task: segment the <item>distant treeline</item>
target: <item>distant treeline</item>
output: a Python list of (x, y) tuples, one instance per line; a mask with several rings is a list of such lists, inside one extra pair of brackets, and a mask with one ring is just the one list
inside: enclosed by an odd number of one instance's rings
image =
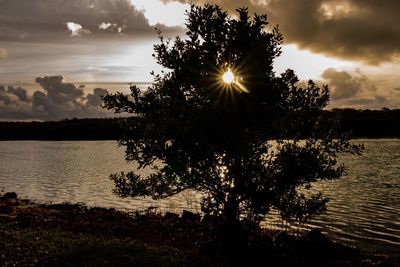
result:
[(384, 108), (381, 110), (366, 110), (344, 109), (335, 109), (331, 111), (328, 111), (328, 114), (338, 116), (340, 119), (340, 130), (350, 132), (353, 138), (400, 138), (400, 109), (392, 109)]
[(120, 123), (122, 119), (118, 118), (109, 118), (105, 119), (101, 118), (99, 119), (70, 119), (58, 121), (49, 121), (41, 122), (37, 121), (27, 122), (0, 122), (0, 140), (117, 140), (122, 134)]
[[(28, 122), (0, 122), (0, 140), (114, 140), (119, 139), (122, 135), (122, 131), (120, 125), (123, 119), (121, 118), (110, 118), (104, 119), (101, 118), (97, 119), (70, 119), (59, 121), (54, 121), (40, 122), (36, 121)], [(336, 117), (340, 118), (340, 130), (346, 132), (350, 132), (352, 138), (400, 138), (400, 109), (391, 110), (385, 108), (381, 110), (336, 109), (325, 111), (323, 115), (327, 118), (332, 117)]]

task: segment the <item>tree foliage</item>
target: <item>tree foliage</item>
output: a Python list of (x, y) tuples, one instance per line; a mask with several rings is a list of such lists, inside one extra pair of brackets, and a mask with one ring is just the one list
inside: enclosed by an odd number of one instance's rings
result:
[[(328, 103), (329, 95), (327, 86), (320, 87), (311, 81), (304, 87), (298, 87), (298, 78), (291, 69), (278, 76), (274, 73), (273, 62), (281, 53), (282, 36), (277, 28), (269, 26), (266, 15), (250, 17), (246, 8), (238, 9), (237, 18), (232, 18), (217, 5), (196, 6), (192, 4), (187, 14), (186, 37), (167, 40), (160, 36), (160, 42), (154, 46), (156, 61), (167, 70), (154, 76), (154, 83), (146, 91), (132, 85), (130, 94), (108, 94), (103, 98), (105, 107), (115, 111), (132, 113), (131, 118), (125, 120), (125, 136), (118, 142), (126, 148), (126, 160), (137, 162), (140, 168), (150, 167), (154, 170), (146, 177), (135, 172), (111, 174), (116, 184), (116, 193), (123, 197), (151, 196), (155, 198), (166, 198), (189, 188), (203, 194), (202, 210), (208, 216), (221, 216), (230, 221), (247, 219), (258, 222), (273, 208), (279, 210), (285, 219), (306, 219), (323, 211), (327, 200), (319, 193), (308, 192), (314, 181), (337, 179), (344, 173), (344, 166), (337, 162), (338, 155), (343, 152), (358, 153), (360, 148), (350, 144), (346, 138), (338, 138), (334, 130), (335, 124), (320, 119), (321, 112)], [(229, 69), (236, 75), (232, 83), (223, 83), (221, 75)]]

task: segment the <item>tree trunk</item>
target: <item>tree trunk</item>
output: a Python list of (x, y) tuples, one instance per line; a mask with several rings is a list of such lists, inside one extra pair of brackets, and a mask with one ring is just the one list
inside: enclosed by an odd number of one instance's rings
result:
[(228, 225), (234, 225), (239, 222), (238, 205), (237, 197), (235, 192), (230, 192), (228, 196), (226, 203), (225, 201), (224, 212), (224, 217), (227, 224)]

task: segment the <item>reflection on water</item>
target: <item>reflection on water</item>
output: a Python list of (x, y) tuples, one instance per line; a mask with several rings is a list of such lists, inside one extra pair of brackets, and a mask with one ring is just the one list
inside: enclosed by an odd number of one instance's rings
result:
[(107, 177), (112, 173), (136, 168), (134, 164), (127, 164), (124, 160), (124, 148), (118, 148), (116, 141), (64, 141), (60, 142), (34, 141), (0, 142), (0, 189), (6, 191), (16, 191), (20, 196), (43, 202), (83, 202), (90, 206), (112, 207), (122, 209), (145, 209), (152, 206), (156, 206), (177, 211), (186, 208), (196, 209), (199, 205), (198, 200), (190, 192), (186, 192), (172, 199), (165, 201), (155, 201), (151, 199), (121, 199), (115, 196), (112, 192), (115, 184)]
[[(118, 148), (115, 141), (50, 142), (37, 141), (0, 142), (0, 189), (6, 191), (15, 191), (21, 196), (43, 202), (83, 202), (91, 206), (103, 206), (124, 209), (145, 209), (151, 205), (178, 212), (185, 208), (199, 210), (199, 197), (190, 192), (185, 192), (169, 200), (157, 201), (149, 199), (120, 199), (112, 194), (113, 182), (108, 179), (108, 174), (119, 171), (127, 171), (135, 166), (124, 163), (124, 148)], [(348, 156), (341, 158), (348, 166), (347, 175), (339, 180), (320, 183), (316, 186), (330, 198), (327, 212), (304, 227), (316, 227), (327, 233), (333, 238), (366, 249), (400, 255), (400, 140), (361, 140), (365, 145), (366, 149), (362, 157)], [(281, 222), (273, 215), (267, 223), (274, 227), (282, 227)]]

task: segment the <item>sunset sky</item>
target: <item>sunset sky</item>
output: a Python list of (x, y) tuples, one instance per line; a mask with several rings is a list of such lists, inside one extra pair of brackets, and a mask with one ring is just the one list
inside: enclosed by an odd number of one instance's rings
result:
[[(107, 91), (127, 91), (129, 82), (144, 84), (152, 82), (151, 70), (160, 71), (152, 56), (154, 44), (158, 42), (155, 27), (161, 30), (163, 35), (169, 37), (184, 36), (185, 11), (188, 7), (187, 1), (169, 0), (0, 0), (0, 120), (60, 119), (67, 117), (94, 117), (107, 115), (99, 106), (99, 95)], [(245, 6), (249, 7), (250, 13), (267, 14), (272, 25), (278, 24), (284, 37), (283, 55), (276, 61), (275, 69), (278, 74), (289, 68), (293, 68), (302, 80), (310, 79), (330, 85), (331, 94), (330, 107), (350, 107), (360, 109), (400, 108), (400, 0), (241, 0), (214, 0), (210, 1), (194, 0), (196, 4), (210, 3), (218, 4), (233, 15), (236, 8)]]

